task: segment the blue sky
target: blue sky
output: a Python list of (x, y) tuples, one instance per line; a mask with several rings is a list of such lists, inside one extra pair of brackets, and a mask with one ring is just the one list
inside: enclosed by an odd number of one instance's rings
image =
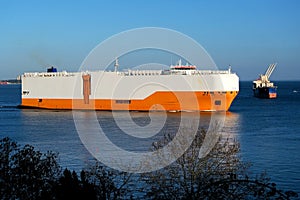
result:
[(44, 71), (51, 64), (68, 71), (77, 71), (84, 59), (93, 48), (101, 42), (113, 35), (129, 29), (144, 27), (160, 27), (172, 29), (186, 34), (202, 45), (212, 57), (219, 68), (224, 69), (230, 64), (233, 70), (239, 75), (241, 80), (251, 80), (257, 78), (258, 74), (263, 73), (271, 62), (278, 62), (277, 67), (272, 75), (270, 80), (300, 80), (300, 1), (294, 0), (231, 0), (183, 1), (159, 0), (143, 1), (139, 0), (133, 1), (56, 1), (29, 1), (0, 0), (0, 79), (9, 79), (28, 71)]

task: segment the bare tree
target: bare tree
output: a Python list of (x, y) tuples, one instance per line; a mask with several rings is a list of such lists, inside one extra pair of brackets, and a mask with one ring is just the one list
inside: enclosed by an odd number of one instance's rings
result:
[(128, 187), (128, 184), (131, 179), (132, 174), (111, 169), (98, 162), (96, 162), (90, 169), (86, 170), (82, 170), (81, 175), (81, 181), (93, 185), (96, 192), (97, 199), (116, 199), (129, 198), (130, 196), (130, 191)]
[[(240, 144), (233, 138), (225, 138), (216, 132), (215, 135), (219, 140), (207, 155), (203, 157), (199, 156), (199, 152), (207, 133), (203, 128), (197, 133), (193, 142), (189, 149), (178, 159), (175, 162), (163, 169), (149, 173), (142, 174), (141, 179), (145, 182), (145, 186), (141, 188), (145, 193), (145, 198), (156, 199), (247, 199), (252, 198), (273, 199), (277, 198), (286, 199), (297, 196), (297, 194), (291, 191), (285, 192), (276, 189), (276, 185), (270, 182), (270, 180), (264, 176), (250, 179), (247, 174), (247, 170), (249, 167), (249, 163), (243, 163), (240, 158)], [(153, 144), (153, 151), (160, 149), (174, 138), (171, 134), (166, 134), (162, 140)], [(162, 158), (168, 155), (161, 155)]]

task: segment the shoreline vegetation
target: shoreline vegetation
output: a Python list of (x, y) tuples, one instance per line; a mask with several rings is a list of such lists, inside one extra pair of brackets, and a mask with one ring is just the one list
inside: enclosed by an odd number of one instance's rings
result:
[(15, 84), (21, 84), (21, 79), (12, 79), (10, 80), (0, 80), (0, 85), (4, 85)]
[[(239, 154), (240, 148), (239, 143), (231, 138), (218, 138), (218, 142), (206, 157), (199, 158), (198, 154), (207, 132), (201, 128), (197, 133), (189, 149), (176, 161), (170, 165), (160, 170), (152, 172), (140, 174), (132, 174), (111, 169), (96, 161), (94, 165), (91, 166), (87, 169), (83, 169), (78, 173), (67, 168), (63, 169), (58, 162), (58, 153), (50, 151), (43, 153), (37, 150), (29, 144), (21, 146), (14, 141), (7, 137), (0, 139), (0, 199), (6, 199), (114, 199), (294, 199), (298, 198), (298, 194), (293, 191), (285, 191), (278, 189), (275, 183), (271, 182), (270, 178), (264, 173), (254, 177), (250, 176), (249, 169), (251, 164), (242, 162)], [(161, 148), (175, 138), (173, 134), (166, 134), (160, 141), (153, 143), (151, 150), (154, 151)], [(163, 160), (164, 156), (163, 154), (159, 156)], [(177, 142), (187, 142), (183, 140)]]

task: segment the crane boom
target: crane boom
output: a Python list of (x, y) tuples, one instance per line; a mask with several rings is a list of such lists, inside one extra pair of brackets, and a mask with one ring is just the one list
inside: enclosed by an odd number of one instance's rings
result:
[(267, 76), (267, 73), (268, 75), (270, 71), (273, 65), (274, 64), (270, 64), (267, 69), (264, 75)]
[(272, 63), (274, 64), (270, 64), (265, 74), (265, 75), (267, 78), (268, 80), (274, 70), (277, 64), (278, 63)]

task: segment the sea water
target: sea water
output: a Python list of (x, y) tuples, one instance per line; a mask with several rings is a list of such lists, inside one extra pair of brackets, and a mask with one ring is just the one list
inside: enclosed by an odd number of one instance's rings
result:
[[(230, 111), (226, 113), (222, 132), (235, 138), (240, 143), (241, 151), (241, 156), (244, 161), (252, 163), (250, 170), (254, 176), (265, 171), (280, 188), (287, 190), (293, 190), (300, 193), (300, 82), (275, 82), (278, 87), (278, 99), (258, 99), (253, 97), (251, 82), (241, 82), (239, 94), (232, 104)], [(51, 150), (59, 153), (59, 161), (62, 167), (66, 167), (72, 170), (78, 171), (89, 166), (93, 162), (93, 158), (80, 139), (72, 111), (65, 111), (34, 109), (21, 109), (17, 108), (21, 101), (21, 85), (0, 85), (0, 138), (9, 137), (22, 145), (31, 144), (38, 150), (44, 152)], [(182, 117), (182, 113), (164, 113), (132, 112), (128, 113), (118, 112), (97, 111), (83, 113), (86, 118), (96, 116), (99, 124), (107, 134), (109, 139), (117, 146), (127, 151), (138, 152), (147, 152), (155, 139), (162, 137), (165, 133), (178, 131)], [(200, 126), (206, 128), (210, 127), (214, 113), (203, 113), (199, 115), (194, 113), (187, 113), (186, 116), (191, 120), (200, 116)], [(118, 123), (128, 119), (128, 115), (133, 125), (124, 126), (125, 132)], [(143, 134), (158, 132), (154, 136), (147, 138)], [(140, 135), (128, 135), (128, 131)]]

